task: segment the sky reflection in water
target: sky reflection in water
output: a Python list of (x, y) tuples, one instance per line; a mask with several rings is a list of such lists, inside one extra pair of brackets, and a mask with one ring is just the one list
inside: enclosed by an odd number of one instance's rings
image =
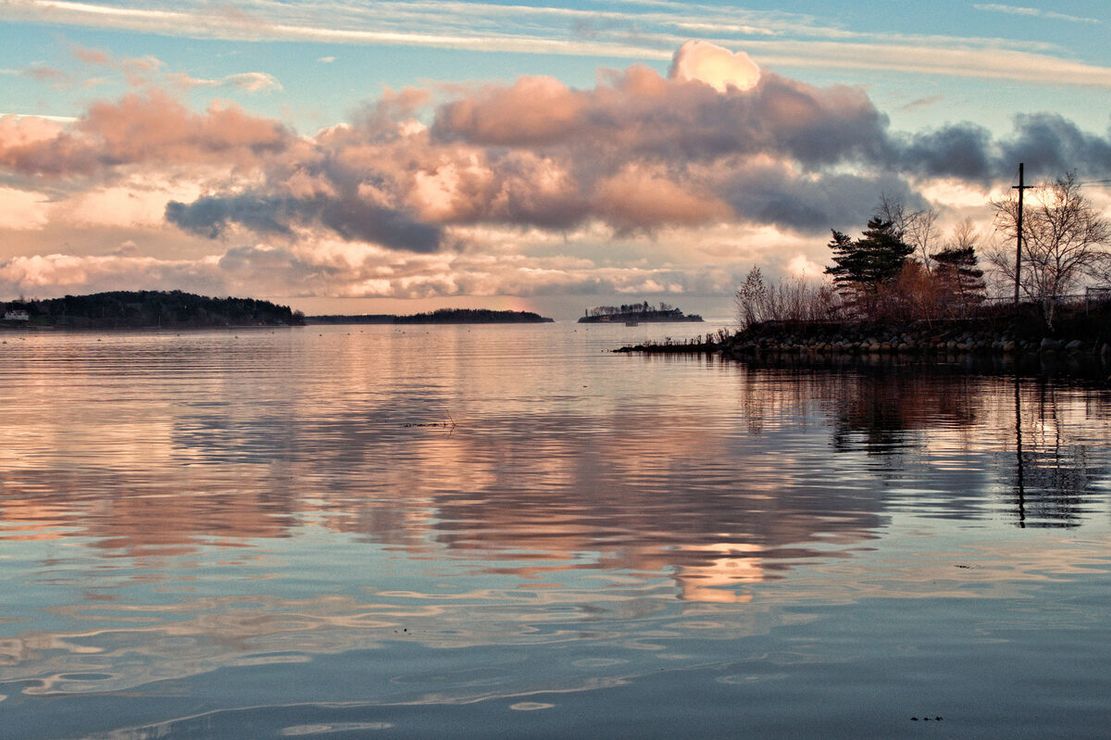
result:
[[(1064, 645), (1085, 656), (1111, 658), (1107, 642), (1109, 398), (1105, 392), (1011, 377), (876, 368), (829, 370), (747, 367), (710, 358), (645, 358), (602, 351), (675, 327), (338, 327), (232, 333), (9, 336), (0, 359), (0, 589), (19, 596), (0, 605), (0, 708), (26, 737), (128, 728), (203, 734), (421, 731), (506, 732), (574, 732), (584, 716), (612, 730), (664, 734), (693, 712), (711, 733), (741, 719), (759, 695), (770, 730), (911, 733), (909, 697), (931, 695), (902, 649), (925, 639), (944, 663), (925, 685), (948, 692), (949, 732), (991, 733), (1004, 727), (995, 712), (1071, 696), (1073, 732), (1096, 731), (1102, 672), (1055, 678)], [(981, 673), (995, 661), (1020, 660), (1043, 681), (1027, 691)], [(827, 706), (832, 684), (849, 693), (837, 712)], [(1010, 732), (1039, 727), (1014, 716)], [(646, 704), (666, 710), (646, 726)], [(986, 691), (978, 709), (958, 710)]]

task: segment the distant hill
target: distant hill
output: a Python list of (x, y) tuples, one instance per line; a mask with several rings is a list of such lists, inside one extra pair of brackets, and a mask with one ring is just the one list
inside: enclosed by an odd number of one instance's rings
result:
[(662, 303), (657, 306), (644, 302), (637, 304), (624, 304), (620, 306), (602, 306), (588, 309), (583, 317), (578, 318), (578, 323), (634, 323), (669, 322), (702, 322), (703, 318), (696, 314), (686, 315), (678, 308)]
[(267, 301), (245, 298), (212, 298), (176, 291), (120, 291), (42, 300), (19, 300), (0, 304), (0, 316), (20, 317), (14, 320), (0, 321), (0, 325), (11, 327), (19, 326), (88, 329), (191, 328), (270, 326), (298, 326), (304, 324), (303, 314)]
[(544, 317), (532, 312), (482, 309), (439, 309), (435, 311), (410, 315), (372, 314), (360, 315), (324, 315), (307, 317), (306, 321), (311, 324), (484, 324), (507, 323), (549, 323), (554, 319)]

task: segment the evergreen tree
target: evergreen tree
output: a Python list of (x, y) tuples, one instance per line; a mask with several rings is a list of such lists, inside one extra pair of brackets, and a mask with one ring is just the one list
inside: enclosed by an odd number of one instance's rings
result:
[(861, 280), (874, 288), (894, 280), (899, 274), (906, 260), (913, 252), (913, 247), (905, 243), (892, 222), (875, 215), (868, 221), (867, 228), (863, 231), (861, 239), (856, 241), (856, 249), (864, 254), (862, 275)]
[(983, 270), (978, 268), (978, 259), (973, 246), (960, 247), (955, 245), (931, 256), (936, 265), (934, 274), (939, 286), (944, 292), (951, 306), (962, 315), (966, 314), (970, 308), (982, 302), (985, 298), (986, 288)]
[(846, 234), (836, 230), (832, 230), (832, 238), (828, 245), (833, 252), (833, 264), (825, 269), (825, 273), (831, 275), (838, 290), (844, 293), (854, 293), (862, 270), (862, 255), (851, 238)]
[(871, 313), (875, 310), (882, 289), (894, 282), (914, 248), (903, 241), (893, 222), (878, 215), (870, 219), (860, 239), (854, 240), (842, 232), (834, 230), (829, 246), (833, 252), (833, 264), (824, 271), (832, 276), (838, 291), (852, 304), (860, 310)]

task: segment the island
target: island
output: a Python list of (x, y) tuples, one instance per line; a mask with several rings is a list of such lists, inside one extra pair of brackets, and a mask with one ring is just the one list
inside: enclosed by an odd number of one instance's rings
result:
[(554, 320), (532, 312), (505, 310), (477, 309), (450, 309), (446, 308), (429, 312), (407, 315), (377, 314), (353, 315), (320, 315), (307, 317), (306, 322), (312, 324), (494, 324), (517, 323), (550, 323)]
[(0, 304), (0, 328), (15, 329), (55, 328), (76, 329), (179, 329), (299, 326), (304, 325), (304, 317), (299, 311), (263, 300), (236, 297), (214, 298), (174, 290), (170, 291), (118, 291), (40, 300), (21, 299)]
[(678, 308), (662, 302), (657, 307), (646, 302), (635, 304), (625, 304), (618, 306), (603, 306), (587, 309), (583, 317), (578, 318), (578, 323), (623, 323), (630, 325), (647, 322), (659, 323), (664, 322), (702, 322), (703, 318), (699, 315), (695, 314), (686, 315)]

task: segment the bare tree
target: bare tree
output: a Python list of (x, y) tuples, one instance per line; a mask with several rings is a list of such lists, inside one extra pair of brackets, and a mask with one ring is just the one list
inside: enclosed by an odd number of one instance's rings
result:
[(971, 218), (965, 218), (962, 222), (958, 223), (953, 229), (950, 242), (951, 248), (960, 249), (975, 248), (980, 237)]
[(763, 320), (762, 312), (767, 300), (767, 286), (762, 276), (762, 272), (758, 266), (754, 266), (748, 274), (744, 283), (735, 295), (735, 300), (738, 322), (742, 328), (747, 328)]
[(906, 230), (905, 241), (915, 248), (916, 255), (921, 261), (923, 266), (928, 273), (932, 271), (931, 258), (939, 232), (935, 224), (939, 214), (934, 209), (929, 208), (914, 213), (909, 220)]
[[(1052, 329), (1060, 299), (1079, 287), (1084, 278), (1107, 278), (1111, 264), (1111, 222), (1093, 207), (1084, 196), (1073, 172), (1069, 173), (1041, 192), (1024, 212), (1023, 224), (1021, 277), (1020, 290), (1031, 300), (1040, 303), (1047, 325)], [(1012, 245), (1017, 236), (1018, 208), (1017, 196), (992, 202), (996, 215), (996, 228), (1009, 237)], [(1014, 256), (1008, 247), (1000, 246), (989, 255), (990, 262), (1005, 276), (1013, 282), (1016, 272)]]
[(938, 213), (932, 208), (910, 211), (901, 200), (883, 193), (876, 213), (892, 223), (897, 237), (914, 248), (915, 255), (921, 262), (927, 272), (931, 272), (931, 258), (935, 242), (939, 234), (936, 224)]
[(831, 284), (810, 282), (800, 278), (765, 281), (759, 267), (754, 266), (735, 295), (738, 323), (745, 328), (764, 321), (818, 321), (838, 318), (842, 311), (842, 302)]

